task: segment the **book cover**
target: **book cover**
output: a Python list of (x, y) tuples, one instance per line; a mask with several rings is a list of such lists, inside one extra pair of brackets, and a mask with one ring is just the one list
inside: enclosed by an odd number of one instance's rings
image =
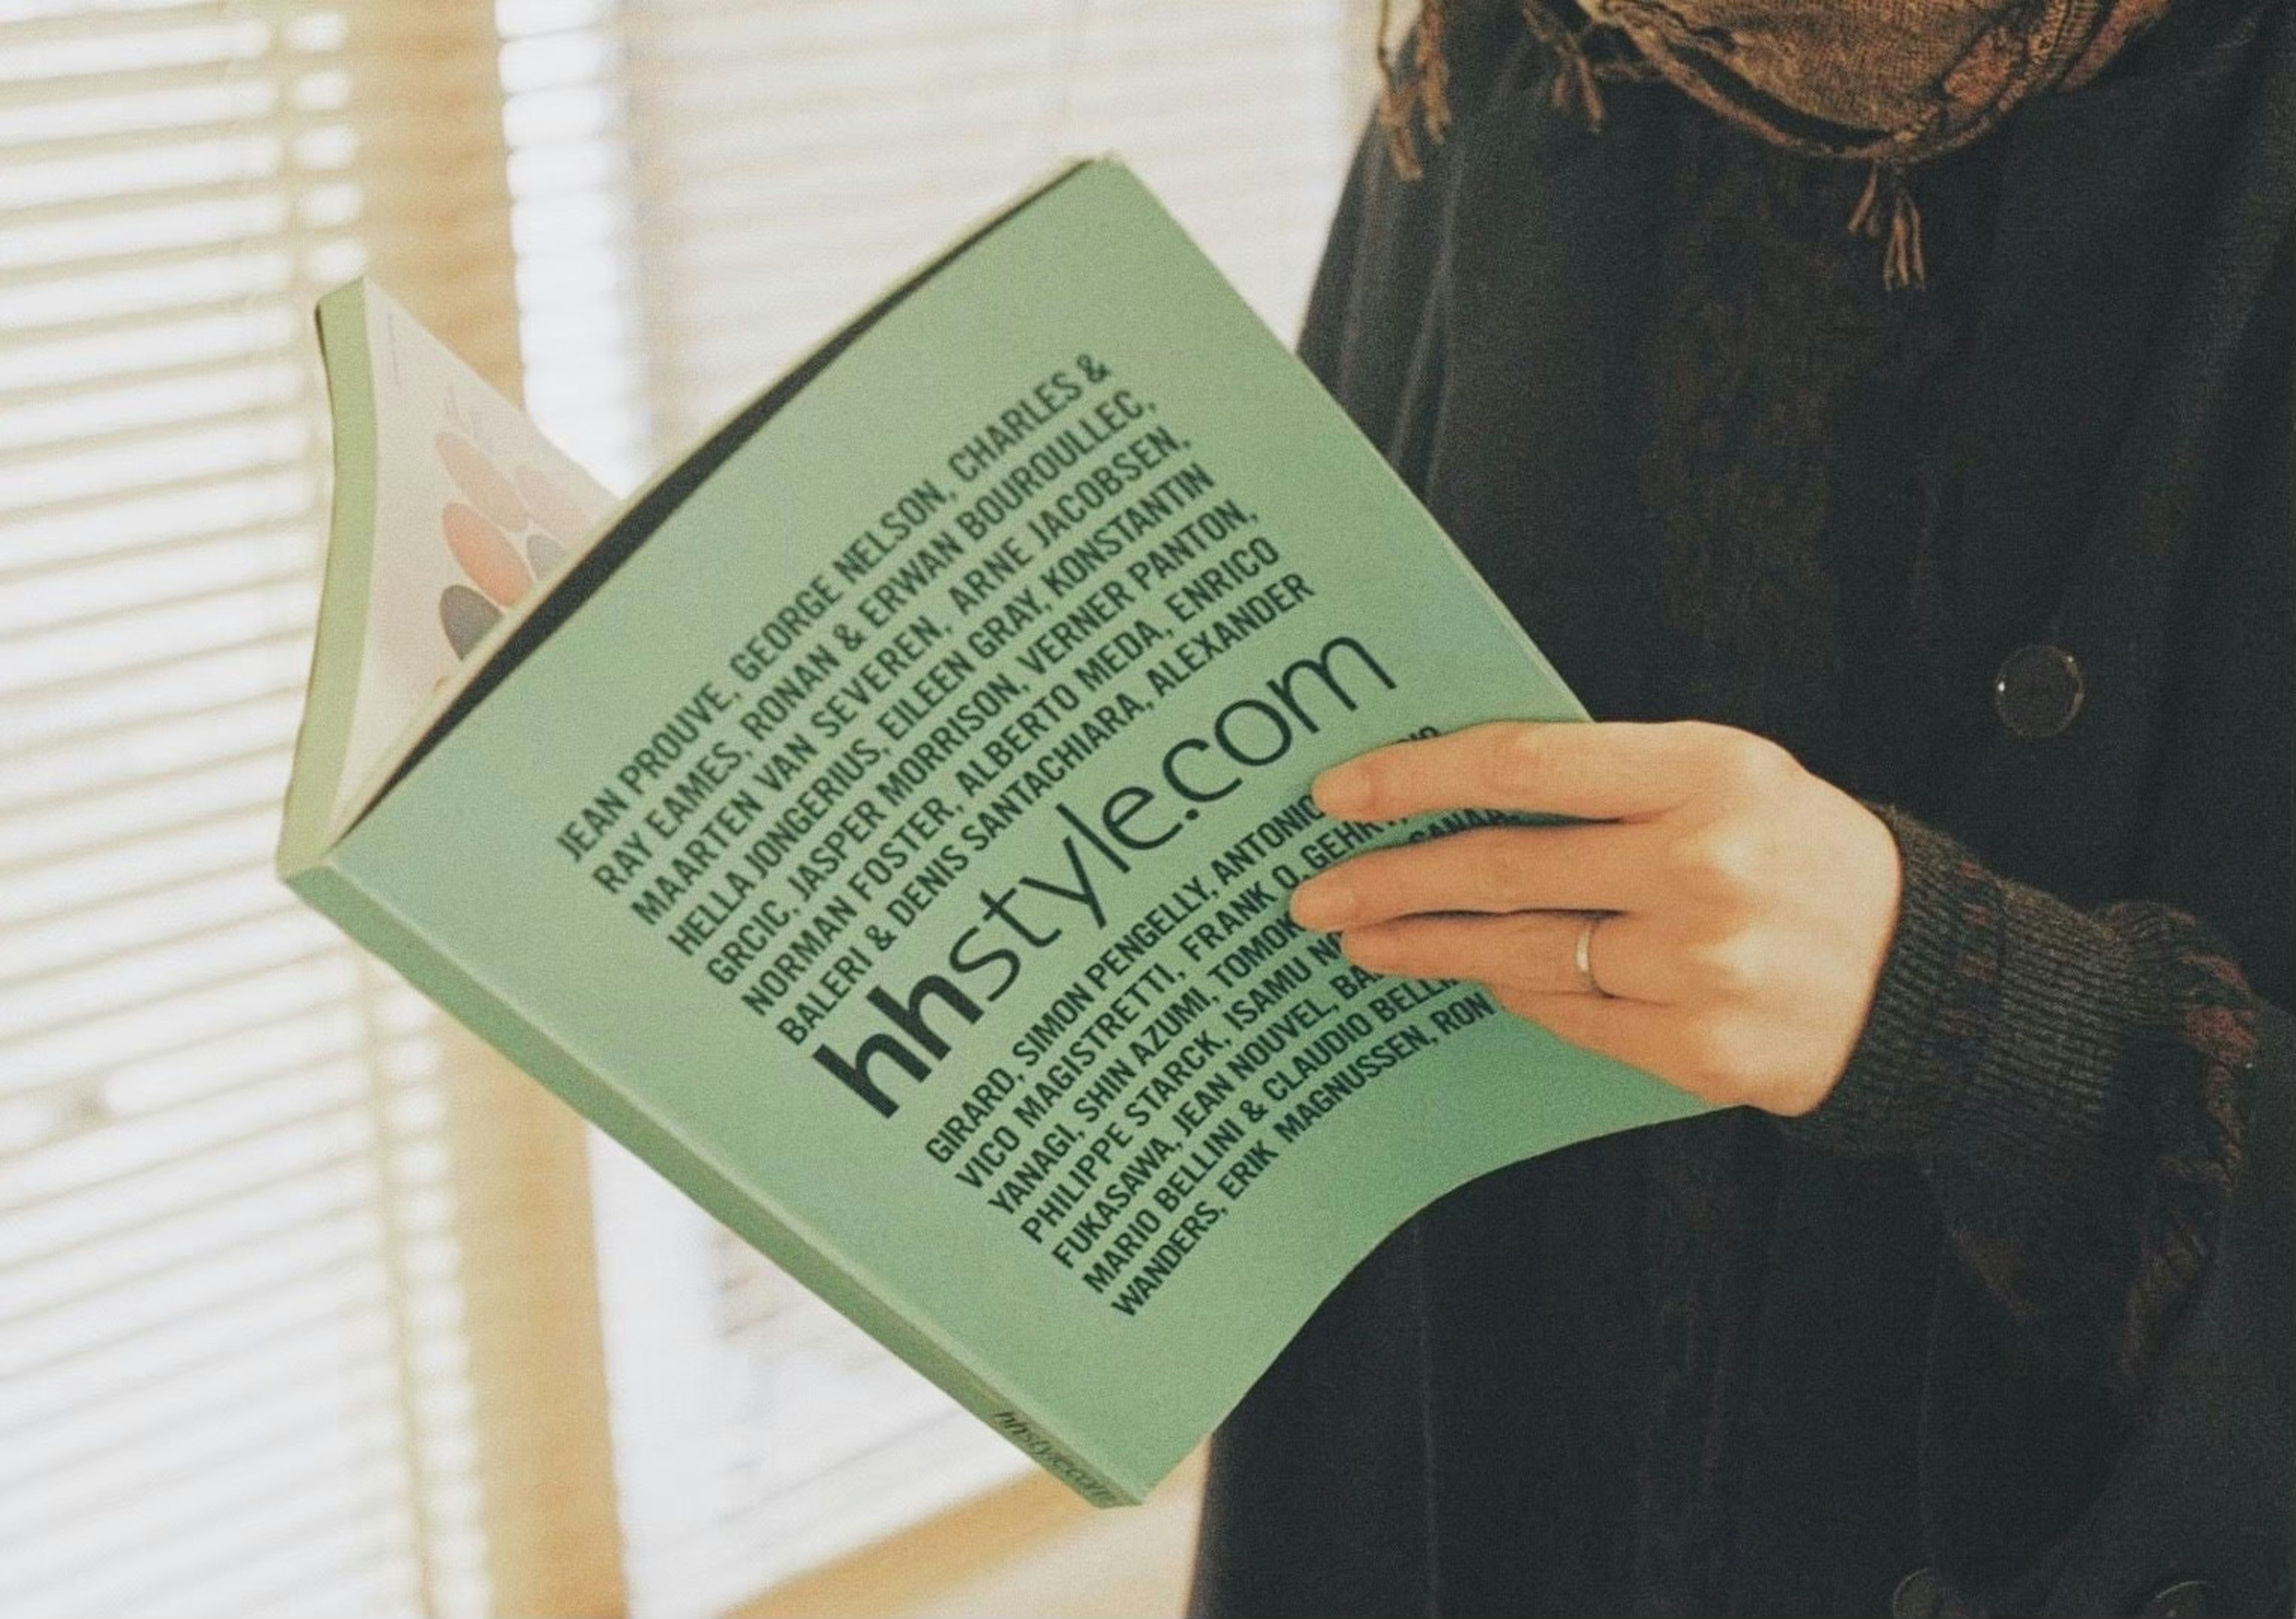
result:
[(1473, 985), (1373, 978), (1287, 919), (1292, 886), (1373, 843), (1457, 830), (1470, 817), (1370, 829), (1321, 818), (1305, 795), (1317, 771), (1382, 742), (1494, 719), (1584, 719), (1570, 692), (1368, 443), (1121, 164), (1071, 168), (925, 267), (619, 508), (370, 286), (332, 294), (321, 319), (339, 427), (336, 526), (280, 867), (304, 898), (1093, 1502), (1136, 1501), (1220, 1420), (1345, 1273), (1412, 1214), (1466, 1180), (1559, 1146), (1696, 1109), (1659, 1082), (1498, 1012)]

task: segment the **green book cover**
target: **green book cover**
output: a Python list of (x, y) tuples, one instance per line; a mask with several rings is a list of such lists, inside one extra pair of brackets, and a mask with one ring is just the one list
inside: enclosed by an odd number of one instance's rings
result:
[(1378, 454), (1127, 169), (1103, 160), (1068, 168), (925, 267), (619, 507), (372, 286), (330, 294), (319, 315), (338, 427), (335, 530), (279, 864), (303, 897), (1093, 1502), (1136, 1501), (1223, 1418), (1344, 1274), (1410, 1214), (1467, 1180), (1562, 1145), (1693, 1111), (1677, 1092), (1499, 1012), (1472, 985), (1372, 978), (1286, 917), (1293, 884), (1374, 842), (1440, 834), (1464, 821), (1363, 829), (1320, 817), (1305, 796), (1317, 771), (1380, 743), (1496, 718), (1584, 719), (1573, 697)]

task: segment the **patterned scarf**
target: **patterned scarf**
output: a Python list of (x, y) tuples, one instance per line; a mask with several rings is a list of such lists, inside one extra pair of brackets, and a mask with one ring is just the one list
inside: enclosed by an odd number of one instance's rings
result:
[[(1556, 63), (1553, 94), (1558, 105), (1577, 104), (1592, 127), (1603, 125), (1602, 82), (1662, 78), (1738, 127), (1806, 155), (1870, 164), (1869, 184), (1849, 223), (1852, 233), (1886, 238), (1884, 283), (1895, 287), (1923, 281), (1918, 214), (1905, 178), (1907, 168), (1980, 139), (2028, 98), (2086, 84), (2136, 35), (2167, 10), (2166, 0), (1517, 0), (1528, 26)], [(1383, 85), (1379, 113), (1398, 170), (1408, 179), (1419, 175), (1418, 133), (1439, 143), (1450, 122), (1444, 59), (1445, 0), (1423, 0), (1407, 61), (1389, 51), (1384, 0), (1377, 54)]]

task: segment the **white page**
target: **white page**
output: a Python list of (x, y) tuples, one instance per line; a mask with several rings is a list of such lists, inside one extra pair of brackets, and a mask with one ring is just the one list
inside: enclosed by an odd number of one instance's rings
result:
[(472, 647), (512, 609), (531, 604), (537, 588), (596, 539), (617, 499), (548, 440), (532, 421), (378, 289), (365, 285), (366, 317), (375, 438), (374, 544), (357, 695), (334, 805), (338, 814), (439, 691), (457, 675)]

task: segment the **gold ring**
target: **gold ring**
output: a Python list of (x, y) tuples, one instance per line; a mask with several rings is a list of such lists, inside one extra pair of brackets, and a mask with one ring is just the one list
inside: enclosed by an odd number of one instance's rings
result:
[(1582, 986), (1587, 993), (1598, 998), (1615, 998), (1599, 984), (1594, 973), (1591, 953), (1595, 931), (1610, 912), (1595, 912), (1587, 916), (1577, 936), (1574, 953), (1574, 965)]

